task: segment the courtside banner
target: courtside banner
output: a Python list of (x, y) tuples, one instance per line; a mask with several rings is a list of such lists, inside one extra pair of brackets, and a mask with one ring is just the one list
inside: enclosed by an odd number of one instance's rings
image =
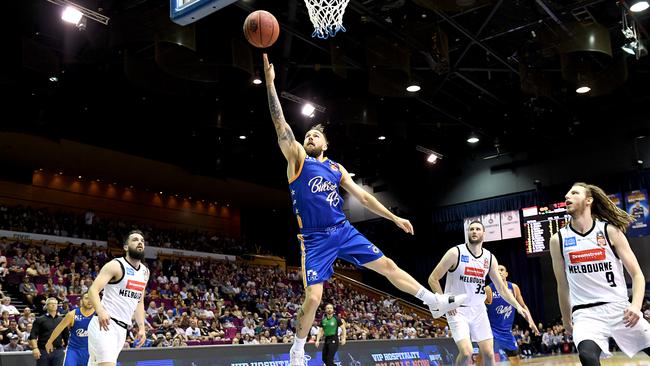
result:
[(51, 235), (33, 233), (12, 231), (0, 230), (0, 238), (3, 237), (10, 239), (22, 241), (48, 241), (56, 243), (70, 243), (78, 245), (84, 244), (89, 245), (94, 245), (102, 247), (106, 247), (107, 243), (106, 241), (78, 238), (57, 236)]
[[(276, 344), (274, 345), (231, 345), (166, 348), (125, 349), (120, 353), (118, 365), (127, 366), (289, 366), (289, 344)], [(335, 359), (336, 365), (343, 366), (435, 366), (452, 365), (457, 355), (457, 348), (452, 338), (436, 338), (395, 341), (349, 341), (345, 346), (340, 346)], [(31, 352), (4, 352), (1, 361), (1, 366), (25, 366), (36, 365)], [(318, 350), (313, 344), (306, 344), (305, 349), (305, 366), (322, 366), (322, 343)]]

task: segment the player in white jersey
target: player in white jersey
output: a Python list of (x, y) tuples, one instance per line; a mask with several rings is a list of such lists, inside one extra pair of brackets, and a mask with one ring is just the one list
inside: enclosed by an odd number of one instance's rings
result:
[[(641, 313), (645, 281), (644, 276), (624, 234), (628, 225), (634, 222), (634, 218), (617, 207), (598, 186), (576, 182), (565, 196), (568, 213), (571, 217), (570, 223), (551, 238), (550, 247), (563, 323), (566, 330), (573, 333), (573, 339), (577, 347), (582, 365), (589, 366), (600, 365), (600, 354), (609, 355), (608, 338), (613, 337), (620, 349), (631, 357), (642, 350), (650, 356), (650, 326)], [(632, 280), (632, 303), (628, 299), (623, 267), (627, 270)]]
[(468, 227), (468, 243), (462, 244), (449, 249), (431, 274), (428, 281), (433, 293), (443, 293), (439, 281), (446, 273), (445, 293), (464, 294), (468, 296), (466, 301), (458, 309), (447, 312), (447, 320), (454, 339), (459, 349), (459, 354), (456, 360), (456, 365), (469, 365), (470, 359), (473, 352), (472, 341), (478, 342), (480, 353), (484, 365), (494, 365), (493, 336), (484, 302), (486, 298), (485, 287), (485, 279), (488, 274), (497, 289), (504, 299), (510, 304), (530, 323), (530, 315), (524, 307), (519, 304), (502, 279), (499, 273), (497, 260), (490, 252), (482, 247), (484, 235), (484, 225), (479, 221), (473, 221)]
[[(89, 366), (116, 366), (118, 356), (124, 345), (128, 325), (132, 324), (132, 319), (134, 315), (138, 326), (138, 347), (142, 346), (146, 340), (144, 299), (146, 285), (149, 278), (149, 271), (141, 262), (144, 258), (145, 243), (142, 231), (134, 230), (127, 235), (124, 245), (126, 253), (125, 257), (117, 258), (105, 264), (88, 291), (89, 297), (96, 311), (96, 316), (89, 322), (88, 333)], [(103, 290), (103, 296), (100, 301), (99, 293)]]

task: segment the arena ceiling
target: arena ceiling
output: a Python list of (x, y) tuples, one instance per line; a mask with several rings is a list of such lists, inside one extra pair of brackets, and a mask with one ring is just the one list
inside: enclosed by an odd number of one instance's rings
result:
[[(499, 158), (500, 153), (545, 153), (570, 140), (608, 137), (604, 132), (614, 128), (631, 141), (650, 125), (650, 55), (637, 59), (620, 50), (625, 41), (621, 28), (622, 5), (613, 0), (572, 1), (532, 0), (351, 0), (343, 18), (347, 31), (329, 40), (311, 39), (312, 27), (303, 1), (241, 0), (181, 30), (170, 22), (168, 0), (78, 0), (77, 3), (111, 18), (107, 26), (88, 19), (84, 31), (60, 21), (61, 7), (45, 0), (27, 0), (14, 3), (21, 19), (14, 49), (20, 64), (5, 70), (1, 86), (6, 107), (20, 117), (3, 120), (1, 129), (83, 142), (178, 165), (197, 175), (243, 179), (273, 186), (283, 186), (285, 170), (268, 111), (264, 86), (250, 83), (261, 70), (261, 52), (246, 44), (241, 30), (245, 16), (256, 8), (271, 11), (281, 23), (281, 37), (268, 52), (276, 68), (278, 89), (325, 107), (312, 118), (300, 115), (301, 105), (283, 98), (285, 114), (299, 136), (314, 122), (326, 122), (332, 146), (330, 155), (363, 179), (394, 178), (399, 168), (400, 177), (425, 178), (431, 169), (441, 169), (468, 159)], [(611, 56), (601, 52), (568, 52), (587, 47), (577, 24), (598, 23), (610, 38)], [(445, 155), (434, 168), (427, 165), (417, 144)], [(635, 14), (640, 36), (647, 43), (650, 12)], [(575, 92), (578, 74), (593, 85), (591, 93), (580, 95)], [(423, 87), (418, 93), (409, 93), (404, 88), (413, 81)], [(474, 132), (481, 140), (473, 146), (465, 141)]]

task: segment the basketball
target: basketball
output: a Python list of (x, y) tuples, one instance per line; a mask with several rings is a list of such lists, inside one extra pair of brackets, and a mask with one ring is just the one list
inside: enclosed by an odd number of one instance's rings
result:
[(278, 38), (280, 30), (279, 24), (274, 15), (266, 11), (258, 10), (248, 15), (244, 23), (243, 29), (245, 36), (249, 43), (258, 48), (264, 48), (272, 46)]

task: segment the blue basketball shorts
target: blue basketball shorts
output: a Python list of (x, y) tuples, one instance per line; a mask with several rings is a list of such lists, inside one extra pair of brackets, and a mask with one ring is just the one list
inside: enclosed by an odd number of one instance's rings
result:
[(516, 341), (514, 337), (511, 332), (504, 332), (493, 329), (494, 343), (494, 351), (498, 351), (499, 348), (503, 350), (514, 351), (518, 350), (518, 346)]
[(301, 243), (303, 280), (305, 286), (321, 283), (329, 279), (333, 274), (333, 265), (336, 259), (340, 258), (355, 265), (360, 266), (381, 258), (383, 254), (380, 249), (373, 244), (352, 226), (346, 219), (341, 223), (325, 229), (317, 230), (303, 230), (298, 237)]
[(68, 347), (66, 353), (63, 366), (88, 366), (89, 354), (88, 349), (83, 349)]

